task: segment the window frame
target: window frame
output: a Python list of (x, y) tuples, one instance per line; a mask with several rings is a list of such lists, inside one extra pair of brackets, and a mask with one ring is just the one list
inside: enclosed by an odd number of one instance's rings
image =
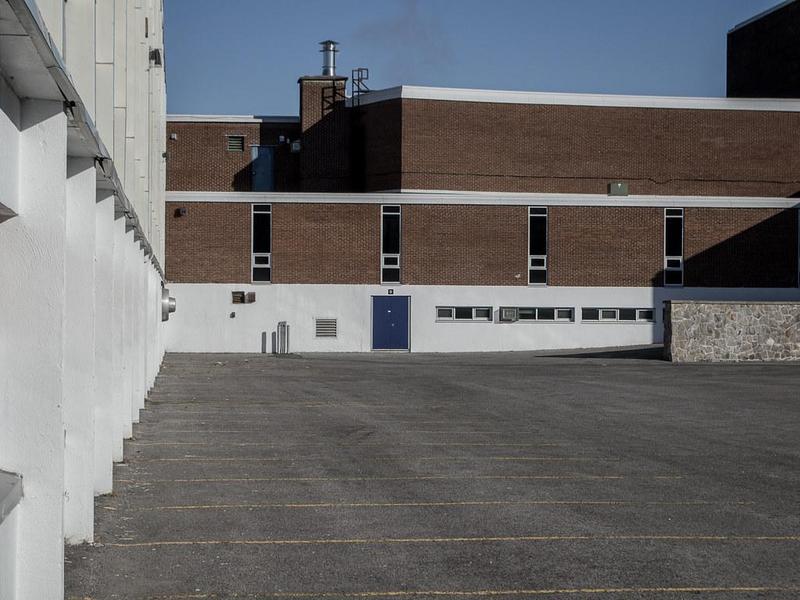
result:
[[(656, 323), (656, 313), (654, 308), (640, 307), (609, 307), (581, 306), (581, 323), (594, 324), (607, 324), (611, 323), (618, 324), (626, 324), (630, 325), (637, 324), (652, 324)], [(633, 310), (636, 318), (631, 320), (625, 319), (620, 319), (620, 314), (622, 310)], [(597, 311), (598, 319), (588, 319), (584, 317), (583, 310)], [(614, 311), (614, 318), (603, 318), (603, 311)], [(641, 317), (643, 313), (650, 313), (651, 319)]]
[[(547, 287), (549, 281), (548, 264), (548, 260), (549, 242), (548, 238), (549, 232), (549, 210), (547, 206), (528, 206), (528, 252), (527, 285), (533, 287)], [(544, 219), (545, 254), (530, 254), (531, 249), (532, 221), (535, 218)], [(544, 271), (544, 282), (531, 282), (531, 276), (534, 271)], [(534, 266), (534, 261), (543, 261), (543, 265)]]
[[(451, 322), (474, 323), (494, 323), (494, 307), (486, 305), (473, 306), (457, 305), (438, 305), (435, 307), (436, 315), (436, 322)], [(464, 318), (456, 318), (456, 309), (470, 309), (472, 317), (468, 319)], [(476, 317), (476, 310), (488, 310), (488, 317)], [(450, 310), (451, 317), (439, 317), (439, 310)]]
[[(401, 258), (402, 250), (402, 205), (381, 205), (380, 224), (380, 279), (381, 285), (400, 285), (402, 280), (402, 262)], [(398, 253), (384, 253), (384, 215), (397, 215), (398, 219)], [(384, 269), (397, 269), (397, 281), (391, 281), (384, 279)], [(387, 263), (387, 260), (392, 261), (396, 261), (396, 264)]]
[[(272, 258), (272, 243), (273, 223), (272, 204), (268, 203), (253, 203), (251, 206), (251, 237), (250, 244), (251, 254), (250, 275), (251, 283), (256, 284), (268, 284), (272, 283), (272, 273), (273, 269)], [(266, 253), (262, 252), (254, 252), (255, 232), (255, 214), (269, 214), (269, 247), (270, 251)], [(266, 280), (256, 280), (254, 276), (256, 268), (263, 269), (269, 269), (269, 278)], [(267, 258), (267, 264), (256, 264), (256, 258)], [(264, 209), (265, 206), (269, 208)]]
[[(684, 286), (685, 272), (684, 274), (685, 240), (685, 212), (683, 208), (668, 207), (670, 208), (664, 208), (663, 239), (663, 266), (662, 285), (665, 287), (679, 288)], [(669, 219), (680, 219), (681, 239), (681, 255), (667, 255), (667, 225)], [(680, 283), (667, 283), (667, 273), (680, 273)]]
[[(532, 323), (571, 323), (575, 322), (575, 307), (559, 306), (517, 306), (517, 322)], [(539, 310), (553, 310), (553, 319), (543, 319), (539, 317)], [(523, 310), (534, 310), (534, 318), (522, 318), (521, 314)], [(558, 316), (558, 312), (566, 310), (570, 311), (570, 318), (563, 318)]]

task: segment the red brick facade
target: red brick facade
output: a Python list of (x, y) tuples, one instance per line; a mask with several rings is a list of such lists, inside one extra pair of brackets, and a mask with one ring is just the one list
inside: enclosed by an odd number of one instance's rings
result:
[[(251, 203), (198, 203), (184, 204), (167, 202), (166, 207), (166, 236), (165, 259), (167, 280), (180, 283), (238, 283), (251, 281)], [(186, 214), (179, 217), (178, 208), (186, 208)]]
[(548, 211), (548, 284), (554, 286), (622, 286), (645, 287), (662, 285), (661, 274), (663, 266), (663, 209), (635, 207), (551, 207)]
[[(401, 283), (413, 285), (527, 285), (528, 229), (527, 206), (403, 205), (402, 214)], [(662, 208), (624, 207), (575, 207), (551, 206), (548, 211), (548, 285), (555, 286), (659, 287), (663, 282), (664, 213)], [(794, 287), (798, 285), (798, 210), (689, 208), (684, 210), (684, 278), (686, 287)], [(273, 283), (380, 284), (380, 204), (272, 203), (272, 277)], [(245, 283), (250, 281), (251, 205), (243, 203), (168, 203), (166, 271), (169, 281), (204, 283)], [(186, 216), (176, 216), (179, 206), (187, 209)]]
[(629, 181), (631, 194), (652, 195), (715, 195), (788, 197), (800, 191), (800, 112), (772, 112), (507, 104), (403, 99), (401, 188), (514, 192), (548, 192), (606, 194), (609, 181)]
[(379, 282), (380, 240), (380, 206), (363, 204), (273, 204), (272, 233), (273, 283), (295, 283), (362, 284)]
[(798, 285), (798, 210), (755, 209), (693, 208), (685, 210), (685, 286), (734, 287), (794, 287)]
[[(251, 171), (251, 145), (275, 146), (275, 191), (299, 191), (299, 156), (291, 153), (288, 144), (279, 142), (279, 137), (284, 136), (288, 140), (299, 139), (299, 125), (295, 123), (236, 123), (182, 122), (168, 121), (167, 126), (167, 191), (251, 191), (252, 176)], [(231, 153), (227, 148), (228, 135), (244, 135), (244, 151)]]
[(528, 230), (526, 206), (506, 206), (410, 205), (403, 207), (402, 216), (401, 279), (404, 284), (433, 285), (527, 285)]

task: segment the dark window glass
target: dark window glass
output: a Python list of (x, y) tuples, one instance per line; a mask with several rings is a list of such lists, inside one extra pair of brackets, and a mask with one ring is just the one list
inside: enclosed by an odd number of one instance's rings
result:
[(547, 221), (546, 217), (531, 217), (530, 219), (530, 230), (529, 232), (530, 238), (529, 242), (530, 244), (529, 255), (547, 255)]
[(529, 283), (534, 284), (545, 284), (547, 280), (547, 270), (529, 270)]
[(271, 279), (271, 268), (266, 268), (258, 267), (253, 269), (253, 281), (258, 282), (269, 282)]
[(617, 316), (616, 310), (610, 309), (604, 309), (600, 310), (600, 320), (616, 320)]
[(271, 216), (269, 213), (253, 213), (253, 253), (267, 253), (271, 252), (271, 230), (270, 232)]
[(254, 211), (257, 212), (270, 212), (271, 208), (271, 204), (255, 204), (254, 207)]
[(254, 264), (257, 265), (267, 265), (267, 267), (270, 263), (270, 257), (268, 256), (255, 256), (254, 259)]
[(475, 309), (475, 319), (484, 319), (488, 320), (491, 316), (491, 308), (480, 307)]
[(385, 283), (400, 283), (400, 268), (382, 268), (382, 281)]
[(555, 309), (551, 308), (538, 308), (538, 320), (555, 320)]
[(529, 210), (529, 214), (532, 215), (546, 215), (547, 213), (547, 208), (541, 207), (531, 207)]
[(382, 252), (385, 254), (400, 254), (400, 214), (383, 214), (383, 247)]
[(385, 206), (381, 209), (383, 213), (400, 213), (400, 206)]
[(472, 319), (472, 307), (455, 307), (455, 319)]
[(640, 310), (639, 313), (639, 319), (642, 320), (649, 321), (653, 321), (654, 315), (654, 311), (652, 310)]
[(668, 271), (664, 271), (664, 283), (667, 285), (682, 285), (683, 281), (683, 275), (681, 271)]
[(386, 256), (388, 257), (384, 257), (383, 261), (385, 266), (397, 266), (399, 262), (399, 257), (395, 256)]
[(518, 318), (521, 320), (536, 320), (536, 308), (519, 308), (518, 313)]
[(683, 256), (683, 218), (678, 218), (670, 217), (666, 218), (665, 237), (665, 252), (666, 256)]
[(557, 311), (557, 315), (558, 319), (567, 319), (572, 320), (573, 316), (573, 312), (572, 309), (558, 309)]
[(636, 309), (630, 309), (624, 308), (619, 310), (619, 320), (624, 321), (632, 321), (636, 320)]
[(582, 320), (599, 320), (599, 310), (595, 308), (582, 308)]
[(450, 308), (437, 308), (437, 318), (442, 319), (453, 319), (453, 310)]

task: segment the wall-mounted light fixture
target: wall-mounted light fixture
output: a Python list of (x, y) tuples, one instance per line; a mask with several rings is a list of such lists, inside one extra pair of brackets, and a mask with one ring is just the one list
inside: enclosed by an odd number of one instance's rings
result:
[(175, 217), (185, 217), (188, 213), (188, 209), (184, 207), (180, 207), (176, 209), (174, 213)]

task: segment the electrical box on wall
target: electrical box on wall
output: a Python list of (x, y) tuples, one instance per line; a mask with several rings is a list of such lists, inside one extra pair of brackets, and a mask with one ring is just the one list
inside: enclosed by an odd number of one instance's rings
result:
[(608, 184), (608, 195), (613, 196), (629, 196), (629, 187), (627, 182), (612, 182)]
[(514, 307), (500, 307), (499, 312), (499, 320), (502, 322), (514, 322), (518, 321), (519, 317), (519, 313), (518, 308)]
[(256, 299), (256, 292), (232, 291), (232, 304), (246, 304), (255, 303)]

